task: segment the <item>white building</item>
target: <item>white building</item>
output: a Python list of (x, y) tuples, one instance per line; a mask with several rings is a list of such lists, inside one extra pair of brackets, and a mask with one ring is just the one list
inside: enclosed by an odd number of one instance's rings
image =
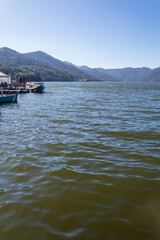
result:
[(0, 73), (0, 84), (4, 83), (8, 83), (6, 84), (9, 86), (10, 83), (11, 85), (11, 77), (10, 76), (5, 74), (1, 72)]

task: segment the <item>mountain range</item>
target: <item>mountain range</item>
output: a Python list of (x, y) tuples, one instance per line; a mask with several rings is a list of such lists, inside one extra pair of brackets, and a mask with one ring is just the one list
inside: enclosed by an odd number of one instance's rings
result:
[(40, 51), (33, 52), (27, 53), (20, 53), (6, 47), (2, 47), (4, 48), (0, 48), (0, 71), (5, 73), (11, 75), (12, 79), (15, 79), (22, 75), (26, 77), (28, 81), (96, 81), (119, 82), (160, 82), (160, 68), (151, 69), (146, 67), (140, 68), (132, 68), (130, 67), (118, 69), (90, 68), (86, 66), (77, 66), (72, 63), (68, 62), (61, 61), (44, 52)]

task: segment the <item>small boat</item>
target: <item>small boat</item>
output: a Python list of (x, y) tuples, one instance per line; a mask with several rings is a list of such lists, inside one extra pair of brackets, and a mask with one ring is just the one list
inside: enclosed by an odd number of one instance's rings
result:
[(45, 84), (40, 82), (40, 83), (35, 82), (37, 83), (27, 83), (27, 88), (28, 88), (32, 91), (30, 92), (37, 93), (43, 93), (45, 88), (44, 85)]
[(15, 94), (0, 94), (0, 103), (17, 103), (18, 93), (17, 91)]

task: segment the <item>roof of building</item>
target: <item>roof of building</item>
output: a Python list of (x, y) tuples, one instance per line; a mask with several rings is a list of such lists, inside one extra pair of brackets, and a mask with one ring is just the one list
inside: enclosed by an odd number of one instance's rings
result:
[(7, 77), (8, 79), (9, 76), (1, 72), (0, 73), (0, 77), (5, 77), (3, 78)]

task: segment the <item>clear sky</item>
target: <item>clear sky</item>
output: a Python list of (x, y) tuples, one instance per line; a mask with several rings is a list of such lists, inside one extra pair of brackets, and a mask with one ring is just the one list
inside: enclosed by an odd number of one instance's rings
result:
[(78, 65), (86, 65), (90, 67), (116, 68), (131, 67), (141, 67), (146, 66), (152, 68), (160, 67), (160, 0), (0, 0), (0, 47), (8, 47), (23, 53), (40, 50), (45, 52), (63, 61), (68, 61)]

